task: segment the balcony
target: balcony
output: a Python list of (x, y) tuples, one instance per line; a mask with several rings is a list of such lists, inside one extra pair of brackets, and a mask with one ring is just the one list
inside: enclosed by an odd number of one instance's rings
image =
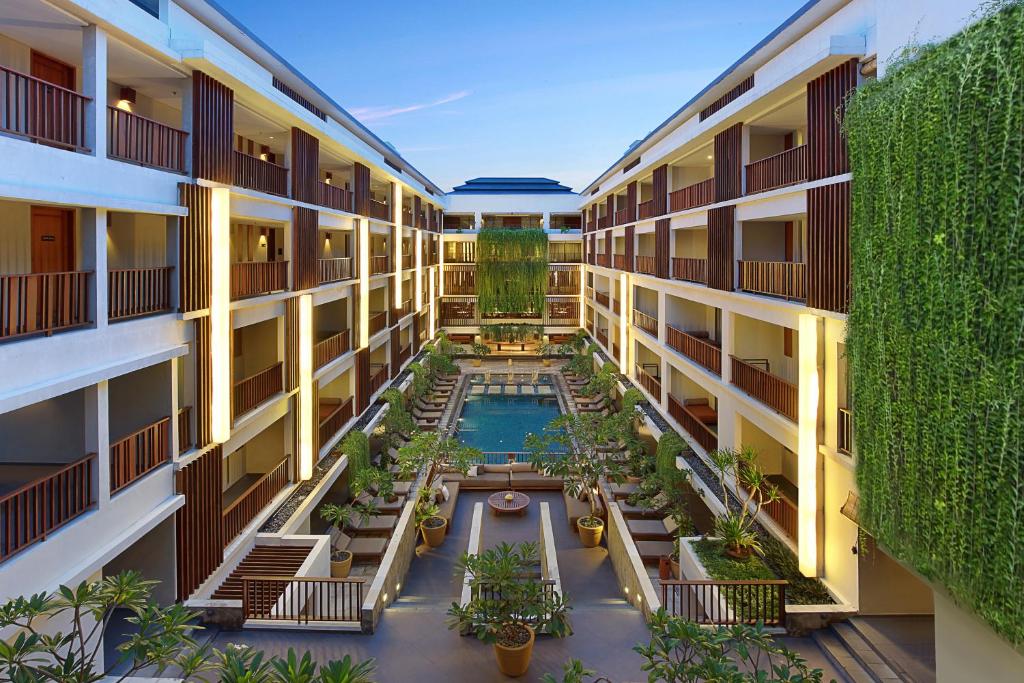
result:
[(233, 392), (232, 415), (234, 419), (250, 411), (273, 396), (283, 391), (283, 363), (279, 362), (234, 384)]
[(638, 206), (638, 219), (640, 220), (649, 219), (654, 217), (654, 200), (652, 199), (639, 203)]
[(267, 261), (265, 262), (240, 262), (232, 263), (230, 275), (231, 287), (231, 299), (234, 300), (286, 290), (288, 286), (288, 261)]
[(717, 414), (708, 404), (707, 399), (699, 399), (681, 400), (670, 393), (667, 398), (668, 404), (668, 412), (694, 439), (706, 452), (710, 453), (718, 448), (718, 440), (716, 431), (710, 425), (717, 425)]
[(108, 312), (110, 321), (122, 320), (169, 311), (172, 307), (171, 296), (171, 278), (174, 268), (170, 266), (151, 268), (142, 268), (108, 271)]
[(170, 417), (158, 421), (146, 426), (130, 435), (110, 444), (110, 491), (113, 495), (170, 460)]
[(353, 210), (353, 197), (351, 191), (320, 181), (317, 185), (317, 190), (318, 204), (327, 208), (351, 213)]
[(606, 216), (602, 216), (597, 219), (597, 229), (602, 230), (600, 229), (605, 229), (609, 227), (609, 220), (607, 214)]
[(318, 259), (318, 283), (323, 284), (341, 281), (349, 279), (353, 277), (352, 268), (352, 259), (349, 257), (340, 258)]
[(413, 254), (409, 253), (403, 253), (401, 259), (401, 266), (403, 270), (409, 270), (413, 268)]
[(667, 325), (667, 345), (716, 375), (721, 375), (721, 352), (720, 348), (708, 340), (706, 332), (692, 333), (681, 330), (671, 325)]
[(389, 315), (387, 311), (380, 311), (382, 312), (371, 313), (369, 319), (369, 335), (372, 336), (382, 331), (388, 327), (388, 319)]
[(614, 268), (618, 270), (625, 271), (627, 267), (626, 258), (625, 254), (613, 254), (613, 264)]
[(414, 227), (414, 223), (413, 212), (410, 208), (403, 207), (402, 212), (402, 225), (409, 227)]
[(636, 272), (653, 276), (656, 275), (656, 260), (654, 256), (649, 256), (637, 255), (635, 258)]
[(225, 547), (235, 539), (245, 528), (285, 487), (289, 482), (290, 456), (286, 456), (272, 469), (260, 477), (226, 508), (222, 510), (222, 530)]
[(90, 272), (77, 271), (50, 273), (9, 275), (0, 275), (0, 340), (35, 334), (51, 335), (55, 332), (79, 327), (90, 323), (88, 297)]
[(318, 426), (319, 448), (323, 448), (329, 441), (353, 416), (353, 402), (351, 397), (343, 401), (339, 399), (321, 399), (319, 403), (319, 421)]
[(108, 157), (126, 162), (182, 174), (186, 172), (185, 157), (188, 134), (184, 131), (112, 106), (108, 106)]
[(658, 337), (658, 322), (657, 318), (652, 316), (637, 309), (633, 309), (633, 321), (634, 325), (656, 338)]
[(808, 177), (808, 154), (806, 145), (801, 145), (746, 165), (746, 194), (753, 194), (791, 185), (806, 181)]
[(580, 268), (574, 265), (549, 265), (547, 292), (548, 295), (579, 295), (581, 286), (580, 275)]
[(607, 331), (602, 329), (598, 329), (596, 333), (596, 337), (599, 343), (606, 348), (608, 348), (608, 335)]
[(314, 369), (318, 369), (351, 350), (351, 330), (343, 330), (315, 344), (314, 349)]
[(377, 364), (371, 366), (370, 386), (369, 387), (371, 396), (386, 385), (389, 378), (390, 368), (389, 364)]
[(377, 200), (371, 198), (369, 201), (369, 216), (380, 221), (391, 222), (391, 218), (388, 203)]
[(288, 169), (273, 163), (245, 153), (234, 150), (234, 185), (257, 191), (284, 197), (288, 197)]
[(700, 182), (684, 187), (669, 194), (669, 208), (670, 212), (684, 211), (713, 203), (715, 194), (715, 179), (712, 177)]
[(93, 487), (93, 480), (96, 455), (90, 454), (71, 464), (21, 463), (5, 463), (5, 468), (17, 467), (36, 474), (35, 478), (23, 485), (0, 494), (0, 562), (4, 562), (17, 553), (46, 537), (93, 507), (96, 493)]
[(697, 258), (674, 257), (671, 259), (672, 277), (674, 279), (704, 284), (707, 282), (707, 259)]
[(655, 364), (638, 364), (634, 365), (637, 379), (640, 383), (656, 401), (660, 402), (661, 396), (660, 366)]
[(767, 361), (755, 359), (742, 359), (732, 356), (732, 383), (748, 394), (776, 411), (793, 422), (797, 422), (798, 387), (770, 373)]
[(602, 266), (607, 268), (611, 266), (611, 253), (606, 251), (604, 252), (599, 252), (597, 255), (597, 265)]
[(385, 255), (370, 256), (370, 275), (375, 275), (386, 274), (390, 272), (389, 257)]
[(614, 215), (615, 217), (615, 221), (614, 225), (621, 225), (629, 222), (629, 208), (624, 208), (616, 211)]
[(594, 300), (606, 308), (609, 308), (610, 304), (610, 299), (608, 294), (604, 292), (596, 291), (594, 293)]
[(846, 408), (838, 408), (837, 436), (838, 440), (838, 451), (847, 455), (852, 455), (853, 447), (853, 424), (852, 411)]
[(807, 273), (806, 264), (798, 262), (739, 261), (739, 276), (738, 289), (748, 292), (783, 298), (789, 300), (807, 300)]
[(476, 270), (475, 266), (469, 265), (450, 265), (446, 264), (444, 268), (444, 291), (446, 295), (474, 295), (476, 292), (475, 281)]
[(547, 299), (546, 304), (547, 315), (544, 320), (544, 324), (561, 325), (565, 325), (567, 321), (572, 321), (572, 324), (578, 324), (580, 310), (578, 297), (552, 297)]
[(86, 151), (86, 112), (91, 99), (74, 91), (0, 65), (0, 131), (11, 134), (76, 151)]

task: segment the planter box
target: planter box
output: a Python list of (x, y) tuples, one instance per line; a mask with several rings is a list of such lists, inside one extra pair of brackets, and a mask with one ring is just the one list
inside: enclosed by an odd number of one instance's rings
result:
[[(687, 580), (712, 580), (693, 547), (692, 544), (703, 539), (700, 537), (682, 537), (680, 541), (680, 555), (679, 559), (681, 578)], [(717, 605), (705, 606), (701, 601), (701, 595), (694, 591), (690, 600), (686, 603), (694, 611), (702, 610), (706, 614), (718, 615), (729, 623), (733, 620), (733, 612), (728, 606), (724, 596), (716, 589), (712, 589), (710, 592)], [(689, 614), (680, 616), (696, 621), (703, 621), (701, 614)]]

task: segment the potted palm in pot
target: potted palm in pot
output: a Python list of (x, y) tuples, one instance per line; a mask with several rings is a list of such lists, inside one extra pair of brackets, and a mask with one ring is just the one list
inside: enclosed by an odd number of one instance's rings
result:
[(473, 366), (478, 367), (482, 366), (482, 360), (492, 352), (488, 345), (480, 343), (474, 343), (472, 346), (472, 351), (474, 358), (472, 362)]
[(447, 520), (439, 516), (435, 498), (444, 485), (438, 486), (444, 472), (467, 474), (472, 464), (482, 458), (481, 452), (477, 449), (466, 446), (452, 438), (443, 436), (435, 431), (416, 433), (410, 443), (398, 450), (398, 464), (403, 476), (414, 476), (420, 472), (425, 472), (425, 479), (418, 495), (416, 509), (417, 519), (425, 543), (433, 548), (443, 542)]
[(550, 476), (562, 477), (566, 491), (575, 498), (588, 501), (590, 513), (576, 521), (581, 543), (586, 547), (595, 547), (600, 544), (604, 526), (598, 507), (600, 481), (603, 477), (618, 484), (625, 480), (622, 465), (616, 460), (599, 451), (599, 447), (620, 437), (621, 421), (612, 416), (604, 417), (594, 413), (562, 414), (546, 426), (543, 434), (530, 434), (524, 443), (536, 468)]
[(472, 598), (465, 604), (453, 603), (449, 610), (449, 628), (471, 633), (483, 642), (492, 644), (499, 669), (505, 675), (515, 677), (525, 674), (530, 664), (536, 632), (543, 631), (555, 637), (564, 637), (572, 634), (568, 618), (569, 606), (564, 597), (552, 589), (553, 584), (532, 578), (539, 560), (537, 543), (529, 542), (514, 545), (504, 542), (477, 555), (465, 553), (456, 564), (456, 574), (467, 578)]
[(754, 526), (756, 518), (764, 505), (777, 501), (780, 496), (778, 488), (770, 482), (758, 463), (758, 453), (754, 448), (746, 446), (739, 450), (729, 449), (719, 449), (712, 452), (710, 458), (718, 476), (724, 500), (728, 500), (730, 484), (733, 489), (734, 497), (742, 504), (736, 509), (730, 509), (715, 519), (715, 533), (724, 543), (724, 553), (733, 559), (744, 560), (750, 557), (752, 553), (761, 549)]

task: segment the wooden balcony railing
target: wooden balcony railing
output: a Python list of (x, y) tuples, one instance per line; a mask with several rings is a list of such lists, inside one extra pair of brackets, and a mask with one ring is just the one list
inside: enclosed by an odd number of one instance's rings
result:
[(370, 257), (370, 274), (373, 275), (386, 274), (390, 272), (389, 257), (386, 255), (376, 255)]
[(654, 217), (654, 199), (648, 200), (638, 204), (638, 219), (642, 220)]
[(0, 131), (22, 136), (34, 140), (82, 151), (86, 150), (86, 112), (91, 99), (76, 92), (0, 65)]
[(626, 262), (626, 258), (625, 254), (613, 254), (613, 267), (618, 270), (626, 270), (627, 265)]
[[(95, 502), (95, 492), (92, 485), (96, 455), (90, 454), (77, 461), (66, 465), (60, 465), (55, 471), (0, 496), (0, 563), (35, 543), (44, 540), (47, 536), (91, 508)], [(43, 465), (35, 462), (19, 464)]]
[(838, 408), (837, 437), (838, 435), (838, 450), (843, 453), (848, 455), (852, 454), (853, 448), (853, 424), (852, 411), (845, 408)]
[(656, 401), (660, 402), (661, 398), (661, 386), (660, 377), (648, 372), (644, 365), (638, 363), (635, 366), (636, 377), (643, 387), (654, 397)]
[(222, 524), (223, 538), (225, 547), (268, 505), (287, 484), (289, 480), (290, 456), (286, 456), (271, 470), (263, 475), (232, 503), (222, 511)]
[(580, 269), (578, 266), (569, 264), (555, 264), (549, 266), (547, 290), (547, 295), (578, 295), (581, 286), (580, 277)]
[(613, 298), (611, 301), (611, 309), (615, 314), (621, 314), (621, 304), (620, 300)]
[(410, 315), (413, 311), (413, 302), (412, 297), (403, 301), (401, 308), (401, 315), (403, 316)]
[(661, 580), (662, 605), (669, 615), (681, 617), (699, 624), (713, 625), (762, 624), (766, 626), (786, 626), (786, 587), (789, 582), (782, 580), (758, 580), (736, 581), (712, 580)]
[(352, 261), (351, 257), (339, 257), (341, 258), (322, 259), (318, 259), (319, 275), (318, 283), (321, 284), (345, 280), (353, 277), (352, 268)]
[(739, 261), (739, 279), (738, 288), (743, 291), (780, 297), (790, 300), (805, 300), (807, 296), (807, 269), (805, 263), (795, 262)]
[(695, 208), (713, 203), (715, 194), (715, 181), (713, 177), (669, 193), (669, 212), (676, 212)]
[(633, 309), (633, 321), (635, 325), (649, 334), (657, 338), (658, 336), (658, 319), (637, 309)]
[(608, 335), (606, 330), (598, 329), (596, 335), (598, 342), (603, 346), (607, 348), (608, 346)]
[(410, 357), (412, 348), (411, 343), (405, 346), (400, 348), (398, 356), (399, 366), (403, 365)]
[(798, 539), (798, 513), (797, 506), (786, 498), (780, 496), (777, 500), (763, 504), (762, 511), (770, 517), (782, 530), (788, 537), (795, 541)]
[(635, 258), (636, 272), (651, 275), (656, 275), (656, 260), (654, 256), (637, 255)]
[(628, 208), (624, 208), (616, 211), (614, 215), (615, 215), (615, 225), (621, 225), (626, 223), (629, 219), (629, 212)]
[(388, 203), (372, 199), (369, 199), (369, 213), (370, 217), (379, 220), (388, 222), (392, 222)]
[(413, 211), (411, 209), (403, 207), (402, 212), (402, 222), (403, 226), (413, 227), (414, 223), (413, 215)]
[(595, 291), (594, 294), (594, 300), (598, 303), (607, 308), (610, 302), (608, 294), (603, 292)]
[(610, 252), (604, 251), (606, 252), (598, 252), (597, 257), (597, 265), (605, 267), (611, 267), (611, 256)]
[(609, 222), (607, 214), (606, 216), (602, 216), (597, 219), (597, 229), (605, 229), (609, 227)]
[(303, 625), (323, 623), (328, 624), (361, 624), (365, 578), (343, 578), (247, 575), (242, 577), (242, 601), (243, 619), (248, 620), (272, 621)]
[(389, 316), (387, 311), (382, 311), (374, 313), (372, 311), (369, 318), (369, 335), (372, 336), (388, 327), (388, 318)]
[(746, 165), (746, 194), (753, 194), (806, 181), (808, 177), (808, 157), (806, 145), (801, 145)]
[(375, 370), (371, 365), (370, 390), (370, 394), (373, 394), (386, 385), (389, 378), (390, 367), (388, 363), (381, 365), (377, 365)]
[(130, 435), (110, 444), (110, 492), (114, 494), (170, 460), (170, 417), (165, 418), (146, 426)]
[(237, 186), (284, 197), (288, 197), (288, 169), (271, 162), (263, 160), (257, 157), (234, 150), (234, 184)]
[(314, 349), (314, 368), (318, 369), (326, 364), (348, 352), (351, 347), (351, 330), (343, 330), (315, 344)]
[(351, 397), (343, 401), (339, 401), (331, 412), (319, 421), (318, 428), (319, 448), (321, 448), (353, 417), (353, 402)]
[(323, 182), (318, 182), (317, 188), (318, 196), (318, 205), (341, 211), (352, 213), (352, 195), (351, 191)]
[(159, 169), (180, 173), (185, 173), (185, 152), (188, 134), (184, 131), (108, 105), (108, 157)]
[(667, 345), (698, 364), (717, 375), (721, 375), (721, 349), (706, 339), (679, 329), (671, 325), (666, 325)]
[(718, 448), (717, 434), (686, 407), (684, 400), (678, 399), (670, 393), (667, 398), (668, 402), (668, 412), (694, 439), (706, 452), (710, 453)]
[(231, 282), (231, 299), (237, 299), (267, 294), (287, 289), (288, 261), (268, 261), (266, 262), (236, 262), (231, 264), (230, 278)]
[(404, 270), (408, 270), (413, 268), (413, 253), (406, 253), (402, 254), (401, 263), (401, 268)]
[(277, 363), (234, 384), (233, 391), (233, 417), (236, 418), (248, 412), (274, 395), (283, 391), (282, 362)]
[(110, 321), (126, 319), (171, 310), (171, 275), (174, 269), (170, 266), (164, 267), (142, 268), (108, 271), (108, 313)]
[(193, 447), (194, 443), (192, 438), (191, 421), (191, 414), (192, 410), (191, 406), (185, 406), (178, 409), (177, 426), (179, 445), (179, 454), (185, 453)]
[[(451, 264), (445, 263), (443, 275), (444, 281), (444, 291), (446, 295), (474, 295), (476, 291), (475, 281), (476, 269), (474, 265)], [(424, 292), (429, 288), (424, 287)]]
[(56, 331), (81, 326), (90, 323), (88, 297), (90, 272), (77, 271), (71, 272), (12, 275), (0, 275), (0, 338), (9, 338), (38, 333), (51, 334)]
[(739, 358), (732, 356), (732, 383), (747, 393), (775, 410), (792, 421), (797, 422), (798, 390), (797, 386)]
[(706, 269), (707, 263), (707, 259), (699, 258), (692, 258), (675, 257), (671, 258), (672, 278), (675, 279), (705, 284), (707, 281)]

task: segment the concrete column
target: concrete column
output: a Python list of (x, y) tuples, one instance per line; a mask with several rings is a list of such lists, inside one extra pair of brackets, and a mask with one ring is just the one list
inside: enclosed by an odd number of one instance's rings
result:
[(166, 225), (165, 231), (166, 237), (166, 264), (174, 268), (170, 275), (170, 301), (172, 310), (177, 310), (180, 303), (179, 282), (179, 275), (181, 264), (178, 235), (179, 218), (175, 216), (168, 216), (165, 221)]
[(423, 290), (423, 231), (415, 231), (413, 238), (414, 260), (414, 309), (418, 315), (422, 310)]
[(356, 349), (367, 347), (369, 338), (368, 330), (369, 324), (369, 220), (364, 218), (357, 220), (356, 225), (357, 234), (359, 299), (358, 317), (359, 338), (352, 341)]
[(724, 394), (718, 397), (717, 405), (718, 419), (718, 447), (724, 449), (740, 449), (742, 444), (742, 436), (739, 421), (740, 417), (736, 410), (734, 399), (729, 394)]
[(178, 430), (179, 392), (178, 378), (179, 372), (179, 364), (183, 361), (178, 356), (170, 359), (168, 365), (170, 394), (169, 399), (169, 414), (171, 418), (169, 428), (169, 444), (171, 457), (174, 458), (180, 451), (180, 442)]
[[(402, 218), (403, 187), (398, 183), (393, 183), (393, 219), (395, 224), (394, 237), (394, 243), (392, 247), (392, 254), (394, 277), (394, 292), (392, 296), (392, 308), (399, 309), (402, 304), (402, 266), (401, 262), (402, 250), (402, 244), (404, 237), (404, 230)], [(398, 320), (392, 320), (391, 324), (396, 324)], [(414, 215), (413, 222), (417, 219)]]
[(110, 498), (110, 450), (108, 381), (102, 381), (84, 389), (85, 449), (87, 453), (96, 453), (95, 468), (93, 478), (98, 506), (102, 508), (109, 504)]
[[(192, 165), (192, 142), (191, 137), (193, 133), (194, 124), (193, 119), (193, 78), (182, 78), (180, 82), (181, 94), (182, 117), (181, 128), (189, 134), (189, 138), (186, 142), (185, 147), (185, 168), (187, 173), (191, 173)], [(163, 5), (161, 8), (161, 18), (166, 21), (166, 16)], [(161, 0), (162, 4), (170, 0)]]
[(108, 325), (108, 278), (107, 255), (107, 232), (108, 210), (101, 208), (86, 208), (81, 211), (81, 231), (82, 269), (94, 272), (90, 284), (89, 298), (92, 303), (95, 328), (101, 329)]
[(735, 313), (724, 308), (721, 313), (721, 341), (720, 339), (722, 363), (721, 364), (721, 375), (723, 383), (727, 385), (731, 384), (731, 356), (734, 352), (734, 345)]
[(667, 339), (666, 321), (667, 313), (667, 296), (664, 290), (657, 290), (657, 306), (658, 328), (658, 339), (660, 343)]
[(483, 220), (481, 212), (477, 211), (474, 215), (474, 229), (481, 229)]
[(96, 25), (89, 25), (82, 30), (82, 93), (93, 100), (86, 108), (86, 137), (85, 144), (97, 158), (105, 158), (107, 153), (107, 118), (108, 84), (107, 69), (108, 61), (107, 34)]
[(745, 125), (741, 129), (741, 185), (742, 191), (741, 196), (746, 194), (746, 165), (751, 163), (750, 142), (750, 127)]
[(552, 229), (550, 217), (550, 212), (545, 211), (542, 215), (542, 224), (544, 229), (548, 231)]
[(838, 344), (843, 340), (844, 324), (840, 321), (825, 319), (823, 374), (821, 383), (823, 387), (823, 443), (833, 451), (838, 451), (839, 363), (839, 353)]

